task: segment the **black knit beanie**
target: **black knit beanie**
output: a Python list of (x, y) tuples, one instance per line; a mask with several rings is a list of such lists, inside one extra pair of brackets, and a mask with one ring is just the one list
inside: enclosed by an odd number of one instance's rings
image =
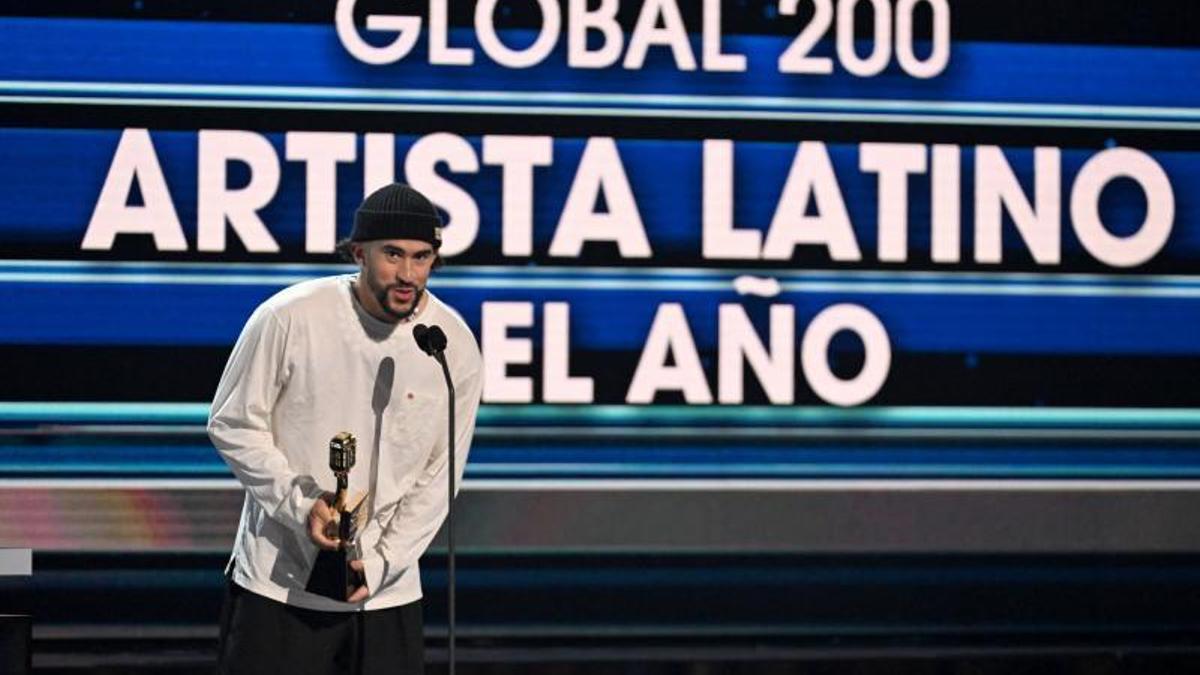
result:
[(367, 196), (355, 213), (354, 226), (349, 240), (355, 242), (384, 239), (408, 239), (429, 242), (437, 249), (441, 244), (442, 220), (433, 204), (422, 194), (405, 184), (393, 183), (377, 190)]

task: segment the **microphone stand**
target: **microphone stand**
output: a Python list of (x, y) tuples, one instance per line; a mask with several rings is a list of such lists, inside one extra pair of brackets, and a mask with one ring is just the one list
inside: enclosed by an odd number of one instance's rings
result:
[(454, 503), (456, 474), (455, 421), (455, 391), (443, 350), (435, 352), (434, 357), (441, 365), (447, 386), (449, 406), (448, 411), (448, 465), (449, 489), (447, 523), (448, 551), (448, 663), (449, 675), (455, 675), (456, 582), (455, 577), (456, 568), (455, 549)]
[(456, 476), (455, 421), (455, 391), (444, 352), (446, 339), (443, 331), (435, 325), (431, 328), (419, 323), (413, 330), (414, 337), (420, 348), (438, 362), (442, 369), (448, 392), (448, 477), (449, 484), (447, 526), (448, 564), (448, 675), (455, 675), (456, 579), (454, 507)]

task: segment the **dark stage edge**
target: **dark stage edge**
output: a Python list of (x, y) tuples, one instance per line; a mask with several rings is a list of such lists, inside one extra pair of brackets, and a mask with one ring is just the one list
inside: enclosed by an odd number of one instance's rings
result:
[[(605, 675), (612, 673), (721, 675), (726, 674), (828, 673), (917, 675), (940, 674), (1040, 673), (1094, 675), (1121, 674), (1142, 675), (1200, 672), (1200, 648), (1187, 638), (1094, 645), (1086, 641), (1037, 644), (1034, 636), (1011, 636), (1027, 644), (939, 646), (822, 640), (809, 643), (746, 642), (715, 645), (713, 640), (695, 641), (664, 640), (631, 642), (627, 640), (544, 641), (498, 645), (487, 639), (463, 639), (458, 643), (456, 671), (465, 675), (499, 675), (517, 672), (562, 675)], [(37, 641), (32, 672), (47, 675), (89, 673), (177, 674), (212, 673), (215, 657), (215, 639), (163, 640)], [(428, 639), (427, 672), (434, 674), (448, 672), (444, 637)]]
[[(726, 673), (1081, 673), (1200, 673), (1200, 555), (729, 555), (561, 554), (557, 555), (462, 555), (458, 563), (459, 670), (463, 675), (520, 672), (593, 675), (619, 673), (720, 675)], [(212, 669), (225, 554), (83, 555), (35, 554), (33, 584), (18, 597), (34, 614), (34, 673), (207, 673)], [(445, 558), (434, 554), (423, 560), (430, 673), (445, 673)]]

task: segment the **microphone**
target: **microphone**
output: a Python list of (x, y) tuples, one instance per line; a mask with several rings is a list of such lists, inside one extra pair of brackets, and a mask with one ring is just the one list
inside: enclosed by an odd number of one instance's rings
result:
[(447, 337), (443, 331), (439, 326), (435, 325), (431, 327), (424, 324), (417, 324), (413, 329), (413, 336), (419, 347), (422, 351), (429, 355), (434, 356), (444, 351), (447, 345)]

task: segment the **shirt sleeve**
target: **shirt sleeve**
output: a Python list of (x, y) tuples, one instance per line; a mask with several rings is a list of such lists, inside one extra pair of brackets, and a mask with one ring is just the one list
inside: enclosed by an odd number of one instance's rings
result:
[[(446, 517), (448, 510), (448, 458), (447, 433), (443, 431), (429, 460), (411, 489), (402, 499), (395, 514), (374, 548), (363, 555), (364, 576), (370, 592), (373, 596), (396, 582), (404, 571), (415, 564), (428, 547)], [(472, 369), (455, 382), (455, 482), (456, 492), (460, 487), (472, 440), (481, 396), (482, 371), (477, 350)]]
[(308, 514), (322, 490), (313, 477), (299, 474), (292, 469), (284, 453), (275, 445), (271, 427), (271, 415), (280, 392), (287, 382), (288, 370), (285, 363), (286, 330), (276, 315), (267, 308), (259, 307), (247, 322), (231, 354), (220, 381), (210, 412), (207, 430), (212, 443), (250, 496), (264, 512), (306, 540)]

